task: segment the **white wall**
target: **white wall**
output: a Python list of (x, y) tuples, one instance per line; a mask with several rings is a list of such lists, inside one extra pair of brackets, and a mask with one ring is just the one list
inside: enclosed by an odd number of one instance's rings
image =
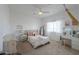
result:
[[(41, 22), (40, 19), (34, 16), (34, 15), (32, 15), (32, 10), (30, 8), (32, 7), (30, 5), (16, 5), (16, 6), (15, 5), (12, 5), (12, 7), (10, 6), (10, 25), (11, 25), (11, 29), (13, 33), (16, 30), (16, 27), (17, 25), (22, 25), (23, 26), (23, 30), (33, 30), (33, 29), (36, 30), (39, 29), (40, 26), (40, 23)], [(19, 12), (18, 12), (18, 7), (19, 7)], [(27, 8), (24, 10), (24, 8)], [(22, 6), (21, 8), (20, 6)], [(25, 6), (27, 6), (25, 7)], [(23, 9), (22, 8), (23, 8)], [(21, 9), (21, 10), (20, 10)]]
[(9, 21), (9, 12), (8, 5), (0, 5), (0, 51), (4, 50), (3, 49), (3, 38), (2, 38), (5, 34), (9, 33), (10, 29), (9, 24), (10, 26)]
[(65, 11), (63, 10), (62, 10), (57, 13), (53, 15), (43, 18), (41, 19), (43, 20), (42, 23), (44, 24), (48, 22), (59, 20), (70, 22), (71, 22), (70, 18), (69, 17)]

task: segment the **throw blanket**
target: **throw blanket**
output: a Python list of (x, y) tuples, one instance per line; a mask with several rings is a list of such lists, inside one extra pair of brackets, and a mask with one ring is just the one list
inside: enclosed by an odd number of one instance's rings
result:
[(30, 36), (28, 37), (28, 41), (32, 44), (33, 48), (37, 48), (38, 46), (43, 45), (49, 42), (49, 41), (48, 37), (46, 37), (38, 35), (39, 36)]

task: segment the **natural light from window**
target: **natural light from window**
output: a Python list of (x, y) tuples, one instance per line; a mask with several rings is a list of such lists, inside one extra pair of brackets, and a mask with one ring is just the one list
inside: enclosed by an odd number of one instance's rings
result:
[(47, 25), (47, 32), (52, 32), (61, 33), (62, 29), (61, 24), (63, 22), (59, 21), (54, 21), (56, 22), (48, 22)]

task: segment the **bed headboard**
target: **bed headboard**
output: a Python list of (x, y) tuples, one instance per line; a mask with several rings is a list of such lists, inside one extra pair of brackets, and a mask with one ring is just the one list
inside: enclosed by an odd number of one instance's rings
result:
[(39, 35), (39, 32), (36, 30), (25, 30), (25, 34), (26, 32), (28, 36), (32, 36)]

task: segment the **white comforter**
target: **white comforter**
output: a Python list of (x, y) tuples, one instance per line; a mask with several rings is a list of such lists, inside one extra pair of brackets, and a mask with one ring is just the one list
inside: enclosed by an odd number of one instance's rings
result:
[(32, 44), (33, 48), (37, 48), (38, 46), (46, 44), (48, 41), (49, 43), (49, 41), (48, 37), (37, 35), (39, 36), (30, 36), (28, 37), (28, 41)]

